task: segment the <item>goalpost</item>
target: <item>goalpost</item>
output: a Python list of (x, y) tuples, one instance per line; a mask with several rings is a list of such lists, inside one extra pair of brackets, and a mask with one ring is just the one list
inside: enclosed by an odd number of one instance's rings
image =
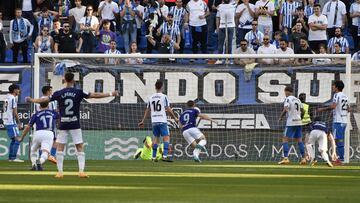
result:
[[(222, 55), (206, 54), (175, 54), (171, 55), (153, 54), (126, 54), (116, 55), (94, 54), (50, 54), (36, 53), (34, 61), (34, 98), (41, 96), (41, 86), (46, 85), (52, 85), (54, 92), (62, 87), (62, 74), (66, 71), (74, 72), (77, 82), (76, 86), (90, 92), (98, 91), (105, 92), (116, 90), (120, 91), (120, 96), (107, 99), (94, 100), (90, 99), (83, 102), (81, 113), (81, 123), (86, 144), (85, 150), (89, 159), (130, 159), (138, 147), (142, 147), (142, 141), (145, 136), (152, 135), (149, 119), (144, 129), (138, 128), (137, 124), (142, 118), (147, 97), (154, 92), (154, 85), (157, 79), (165, 80), (165, 92), (168, 96), (175, 112), (179, 114), (186, 108), (185, 104), (187, 100), (195, 100), (202, 112), (219, 121), (219, 125), (200, 120), (198, 125), (207, 137), (209, 156), (202, 154), (203, 159), (214, 160), (265, 161), (276, 161), (281, 159), (282, 153), (281, 139), (286, 121), (278, 122), (278, 117), (282, 109), (282, 102), (285, 97), (282, 89), (287, 85), (294, 86), (295, 96), (303, 92), (307, 94), (307, 99), (314, 114), (317, 107), (328, 105), (332, 98), (331, 86), (332, 80), (339, 79), (344, 80), (345, 86), (344, 93), (350, 98), (350, 102), (353, 107), (358, 108), (352, 88), (355, 84), (360, 73), (357, 68), (351, 68), (351, 56), (346, 54), (331, 55), (246, 55), (226, 54)], [(256, 65), (256, 67), (230, 64), (219, 65), (207, 64), (206, 59), (227, 59), (232, 62), (244, 59), (302, 59), (334, 59), (339, 64), (315, 65), (286, 65), (281, 62), (277, 65)], [(360, 158), (360, 145), (355, 113), (348, 117), (349, 123), (345, 138), (345, 162), (360, 160), (356, 156), (358, 152)], [(176, 159), (191, 159), (190, 149), (183, 138), (177, 124), (169, 117), (168, 124), (170, 128), (172, 150)], [(297, 147), (294, 142), (290, 149), (290, 159), (296, 161), (300, 158)], [(129, 59), (143, 58), (145, 63), (132, 65), (123, 62)], [(116, 58), (122, 62), (117, 65), (104, 64), (104, 58)], [(331, 112), (319, 114), (331, 127)], [(66, 155), (74, 155), (73, 145), (69, 144)]]

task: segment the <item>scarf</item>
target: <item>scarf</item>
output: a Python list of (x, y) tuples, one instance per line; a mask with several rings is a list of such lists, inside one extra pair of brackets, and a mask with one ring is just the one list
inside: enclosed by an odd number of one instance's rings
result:
[(20, 37), (21, 38), (26, 38), (28, 33), (27, 34), (27, 29), (24, 18), (20, 18), (20, 22), (18, 24), (18, 20), (16, 17), (13, 21), (12, 29), (13, 33), (13, 38), (16, 39), (17, 39), (17, 36), (19, 33)]

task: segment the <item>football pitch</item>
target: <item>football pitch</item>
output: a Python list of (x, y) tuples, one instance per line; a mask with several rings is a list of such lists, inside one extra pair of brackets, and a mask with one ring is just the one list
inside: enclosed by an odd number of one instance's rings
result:
[(102, 202), (106, 203), (111, 202), (253, 202), (317, 202), (343, 202), (349, 202), (353, 203), (360, 202), (360, 165), (351, 165), (328, 168), (323, 164), (319, 164), (314, 167), (301, 166), (296, 163), (285, 166), (268, 163), (228, 162), (204, 162), (200, 164), (189, 161), (177, 161), (172, 163), (162, 162), (155, 163), (148, 161), (87, 161), (86, 168), (90, 179), (81, 179), (77, 177), (77, 161), (64, 161), (65, 173), (64, 179), (55, 179), (55, 166), (48, 163), (44, 166), (45, 171), (29, 171), (29, 163), (10, 163), (6, 161), (0, 161), (0, 202)]

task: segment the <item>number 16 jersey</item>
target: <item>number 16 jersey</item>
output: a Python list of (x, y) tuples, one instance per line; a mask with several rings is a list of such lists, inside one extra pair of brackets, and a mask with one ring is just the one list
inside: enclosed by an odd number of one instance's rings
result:
[(166, 108), (170, 106), (170, 103), (168, 98), (165, 94), (161, 93), (155, 93), (149, 97), (147, 104), (147, 108), (150, 108), (151, 110), (151, 119), (152, 123), (167, 123), (167, 121)]

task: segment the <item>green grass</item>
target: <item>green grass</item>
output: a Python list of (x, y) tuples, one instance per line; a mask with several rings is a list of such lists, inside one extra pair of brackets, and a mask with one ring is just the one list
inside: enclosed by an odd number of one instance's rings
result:
[(198, 164), (188, 161), (179, 161), (172, 163), (136, 161), (87, 161), (87, 169), (90, 179), (78, 179), (77, 174), (77, 161), (65, 161), (65, 179), (54, 179), (55, 167), (48, 162), (45, 166), (46, 170), (42, 172), (32, 172), (28, 170), (29, 163), (10, 163), (6, 161), (0, 161), (0, 202), (84, 202), (88, 203), (95, 202), (223, 202), (304, 202), (334, 202), (338, 203), (353, 202), (360, 202), (360, 166), (345, 166), (330, 168), (320, 164), (313, 168), (297, 165), (279, 166), (274, 164), (264, 163), (218, 162), (206, 162)]

